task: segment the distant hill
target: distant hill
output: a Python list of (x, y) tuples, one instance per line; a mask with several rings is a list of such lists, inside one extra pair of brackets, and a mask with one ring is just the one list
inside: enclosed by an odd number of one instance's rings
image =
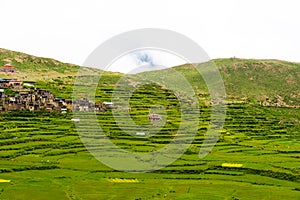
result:
[[(48, 80), (59, 77), (76, 76), (77, 72), (80, 67), (77, 65), (66, 63), (60, 62), (56, 60), (48, 58), (37, 57), (32, 55), (30, 55), (23, 53), (12, 51), (0, 48), (0, 68), (6, 64), (10, 64), (17, 69), (18, 73), (9, 74), (1, 73), (0, 74), (1, 77), (8, 78), (12, 77), (17, 78), (24, 80), (34, 81), (41, 80)], [(96, 69), (89, 68), (85, 68), (87, 74), (93, 73)]]
[[(213, 63), (217, 66), (222, 76), (226, 90), (227, 97), (231, 99), (251, 99), (256, 101), (265, 105), (298, 106), (300, 106), (300, 64), (290, 62), (275, 60), (258, 60), (250, 59), (229, 58), (225, 59), (216, 59), (206, 63), (192, 65), (188, 64), (177, 66), (173, 68), (185, 76), (190, 83), (200, 93), (207, 92), (206, 84), (194, 66), (201, 67)], [(164, 73), (167, 74), (170, 69), (166, 69), (163, 71), (144, 72), (149, 75), (154, 76)]]
[(242, 59), (233, 58), (229, 59), (220, 59), (214, 60), (217, 66), (219, 67), (222, 74), (228, 95), (240, 98), (242, 97), (255, 99), (259, 101), (264, 101), (267, 99), (268, 102), (273, 103), (277, 102), (282, 105), (287, 104), (300, 106), (300, 63), (295, 63), (277, 60), (264, 60)]
[[(219, 69), (223, 78), (228, 98), (235, 99), (251, 99), (257, 102), (267, 105), (300, 106), (300, 64), (277, 60), (260, 60), (231, 58), (225, 59), (217, 59), (210, 61), (215, 63)], [(12, 64), (20, 73), (8, 74), (0, 73), (0, 77), (4, 78), (9, 77), (15, 77), (24, 80), (43, 82), (44, 86), (54, 90), (58, 93), (63, 84), (68, 84), (72, 84), (75, 76), (76, 76), (80, 66), (60, 62), (56, 60), (48, 58), (43, 58), (4, 49), (0, 49), (0, 66), (7, 64)], [(199, 75), (196, 69), (190, 64), (183, 65), (174, 67), (178, 72), (182, 73), (199, 93), (208, 93), (203, 79)], [(108, 86), (104, 86), (106, 90), (114, 84), (122, 74), (118, 73), (106, 72), (101, 84)], [(162, 71), (143, 72), (149, 75), (161, 74), (173, 69), (166, 69)], [(99, 72), (99, 69), (85, 68), (87, 75)], [(68, 87), (70, 91), (65, 93), (71, 94), (72, 86)], [(48, 82), (51, 80), (51, 88)], [(57, 79), (57, 83), (52, 81)]]

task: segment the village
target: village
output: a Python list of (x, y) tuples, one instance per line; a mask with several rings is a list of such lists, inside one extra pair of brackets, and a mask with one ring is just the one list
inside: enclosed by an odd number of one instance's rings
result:
[[(66, 113), (71, 110), (74, 111), (81, 111), (86, 112), (91, 111), (100, 112), (104, 111), (105, 107), (105, 103), (95, 102), (91, 101), (85, 98), (82, 98), (73, 102), (69, 100), (63, 98), (55, 97), (50, 91), (38, 88), (35, 88), (33, 84), (29, 83), (25, 83), (20, 80), (15, 78), (11, 79), (6, 78), (0, 78), (0, 112), (17, 111), (25, 110), (34, 111), (44, 110), (47, 111), (57, 111), (62, 113)], [(16, 69), (10, 64), (5, 64), (0, 70), (1, 72), (8, 73), (18, 73)]]
[[(86, 98), (82, 98), (77, 100), (69, 100), (64, 98), (56, 97), (50, 91), (43, 89), (37, 88), (31, 83), (27, 82), (14, 78), (0, 78), (0, 112), (19, 111), (23, 111), (28, 110), (32, 112), (37, 111), (60, 112), (64, 114), (70, 111), (89, 112), (102, 112), (111, 107), (115, 106), (113, 102), (95, 102), (90, 100)], [(19, 73), (11, 64), (7, 64), (0, 68), (0, 72), (9, 73)], [(161, 116), (157, 114), (153, 113), (149, 113), (148, 117), (150, 121), (151, 120), (161, 120)]]
[[(66, 113), (71, 110), (76, 111), (93, 111), (100, 112), (104, 111), (105, 107), (103, 103), (94, 102), (89, 100), (85, 98), (82, 98), (73, 102), (69, 100), (63, 98), (55, 97), (50, 91), (38, 88), (35, 88), (32, 84), (24, 83), (20, 80), (16, 79), (4, 79), (0, 78), (0, 99), (1, 97), (0, 106), (0, 112), (5, 112), (9, 111), (22, 110), (37, 111), (41, 110), (50, 111), (58, 111), (62, 113)], [(6, 91), (10, 91), (10, 94), (6, 94)]]

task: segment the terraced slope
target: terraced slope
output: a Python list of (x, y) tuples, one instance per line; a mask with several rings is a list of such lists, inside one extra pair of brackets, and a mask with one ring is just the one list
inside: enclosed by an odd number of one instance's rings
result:
[[(200, 112), (198, 129), (195, 139), (186, 152), (176, 161), (170, 165), (157, 171), (146, 173), (126, 173), (117, 171), (106, 166), (94, 158), (83, 144), (76, 130), (72, 114), (18, 112), (0, 113), (0, 199), (125, 199), (196, 199), (299, 199), (300, 162), (299, 141), (300, 120), (299, 99), (299, 64), (270, 60), (246, 60), (233, 58), (215, 60), (224, 79), (228, 97), (227, 116), (218, 142), (209, 155), (202, 159), (198, 157), (211, 117), (211, 113), (206, 86), (195, 70), (189, 65), (179, 66), (174, 68), (185, 76), (195, 90), (200, 102), (199, 106)], [(121, 114), (126, 113), (127, 107), (115, 101), (117, 112), (110, 110), (97, 114), (98, 123), (113, 143), (121, 148), (134, 152), (154, 152), (164, 147), (174, 138), (181, 121), (180, 103), (172, 91), (155, 84), (148, 84), (134, 91), (130, 99), (129, 115), (136, 124), (150, 128), (142, 131), (152, 137), (135, 136), (137, 129), (132, 125), (124, 123), (122, 130), (115, 121), (124, 119)], [(72, 98), (74, 79), (79, 67), (58, 62), (51, 59), (38, 58), (1, 49), (0, 64), (11, 62), (21, 73), (0, 75), (10, 77), (14, 76), (35, 82), (35, 86), (49, 90), (57, 97)], [(122, 74), (105, 72), (101, 78), (96, 93), (96, 101), (110, 101), (115, 90), (115, 86)], [(149, 121), (148, 116), (149, 112), (159, 113), (163, 119), (156, 121)], [(263, 106), (258, 103), (270, 105), (277, 103), (287, 107)], [(153, 76), (164, 73), (164, 71), (147, 72)], [(88, 69), (86, 75), (99, 72)], [(126, 134), (124, 130), (129, 131), (133, 136)]]
[[(183, 74), (192, 86), (201, 93), (205, 92), (207, 93), (206, 85), (196, 69), (200, 69), (206, 66), (215, 65), (219, 68), (226, 90), (227, 98), (244, 99), (251, 99), (258, 103), (264, 103), (267, 105), (274, 105), (278, 103), (283, 106), (300, 106), (300, 64), (283, 61), (273, 60), (260, 60), (248, 59), (230, 58), (228, 59), (218, 59), (210, 61), (210, 62), (192, 66), (190, 64), (174, 67), (177, 71)], [(161, 71), (148, 72), (148, 74), (159, 75), (163, 73), (168, 73), (168, 69)]]
[[(120, 199), (126, 194), (129, 198), (136, 199), (163, 198), (166, 194), (168, 199), (181, 198), (206, 198), (214, 199), (232, 198), (243, 199), (264, 198), (267, 191), (270, 199), (275, 198), (296, 199), (299, 195), (299, 121), (299, 109), (294, 109), (274, 107), (263, 107), (258, 105), (246, 103), (233, 103), (228, 105), (226, 121), (219, 140), (211, 154), (201, 160), (198, 156), (210, 118), (210, 108), (202, 106), (201, 111), (199, 129), (197, 136), (187, 152), (171, 165), (154, 172), (143, 174), (135, 174), (118, 172), (105, 166), (92, 157), (82, 144), (69, 114), (67, 116), (58, 114), (20, 112), (1, 115), (0, 129), (1, 133), (0, 164), (1, 178), (11, 180), (11, 184), (1, 183), (2, 192), (0, 195), (1, 199), (19, 199), (23, 198), (40, 199), (36, 196), (31, 194), (44, 195), (50, 191), (56, 194), (57, 198), (90, 199), (109, 198), (112, 194), (116, 199)], [(172, 134), (176, 129), (178, 109), (169, 91), (153, 87), (153, 95), (148, 95), (152, 93), (147, 86), (134, 93), (130, 103), (144, 105), (130, 111), (133, 119), (139, 124), (151, 124), (147, 118), (147, 110), (154, 104), (162, 104), (168, 107), (167, 112), (173, 112), (164, 127), (156, 134), (149, 138), (135, 137), (126, 134), (116, 125), (111, 110), (98, 114), (99, 123), (113, 142), (120, 147), (129, 151), (144, 152), (154, 151), (169, 143), (174, 136)], [(113, 178), (136, 180), (136, 181), (120, 184), (109, 180)]]

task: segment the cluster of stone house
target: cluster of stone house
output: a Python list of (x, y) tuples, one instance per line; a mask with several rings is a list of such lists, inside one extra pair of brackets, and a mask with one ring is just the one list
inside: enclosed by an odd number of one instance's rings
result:
[[(109, 107), (113, 105), (111, 102), (107, 102), (111, 104), (101, 103), (96, 103), (85, 98), (80, 99), (73, 102), (69, 100), (62, 98), (55, 98), (53, 94), (49, 91), (37, 88), (34, 88), (33, 84), (28, 83), (24, 83), (20, 80), (16, 79), (8, 79), (0, 78), (0, 112), (12, 111), (17, 110), (25, 110), (36, 111), (40, 110), (53, 111), (59, 111), (65, 114), (68, 110), (79, 111), (93, 111), (100, 112), (104, 111), (105, 107)], [(16, 73), (17, 71), (11, 64), (7, 64), (0, 68), (0, 72), (9, 73)], [(9, 90), (13, 91), (13, 95), (6, 95), (5, 90)], [(27, 89), (23, 87), (27, 87)]]
[(102, 112), (105, 108), (104, 104), (100, 103), (96, 103), (85, 98), (83, 98), (73, 102), (69, 100), (62, 98), (55, 98), (53, 94), (49, 91), (36, 88), (25, 91), (19, 91), (18, 94), (11, 96), (5, 95), (4, 89), (0, 89), (0, 99), (1, 97), (0, 106), (0, 112), (10, 111), (17, 110), (23, 110), (36, 111), (40, 110), (51, 111), (57, 111), (65, 113), (69, 110), (80, 111), (91, 111)]
[(28, 110), (32, 111), (39, 110), (43, 109), (51, 111), (55, 109), (59, 109), (64, 108), (62, 103), (60, 103), (60, 101), (55, 99), (51, 92), (45, 90), (35, 89), (31, 89), (28, 91), (21, 91), (14, 95), (5, 95), (4, 90), (3, 88), (0, 92), (1, 99), (0, 110), (3, 111), (24, 110)]
[[(85, 98), (80, 99), (73, 102), (69, 100), (62, 98), (56, 98), (50, 91), (32, 87), (29, 89), (24, 89), (22, 81), (15, 79), (0, 79), (0, 112), (12, 111), (17, 110), (23, 110), (36, 111), (40, 110), (53, 111), (57, 111), (65, 113), (69, 110), (80, 111), (91, 111), (102, 112), (105, 108), (105, 104), (101, 103), (96, 103)], [(14, 94), (6, 95), (4, 90), (9, 90), (14, 91)]]
[(88, 98), (81, 98), (81, 99), (74, 101), (71, 104), (71, 109), (74, 111), (89, 112), (93, 111), (98, 112), (103, 112), (105, 109), (105, 104), (99, 102), (95, 102), (87, 99)]

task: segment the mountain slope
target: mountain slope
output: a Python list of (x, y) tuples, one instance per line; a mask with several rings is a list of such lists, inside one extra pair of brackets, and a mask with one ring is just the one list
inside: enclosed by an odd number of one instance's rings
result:
[[(261, 60), (247, 59), (230, 58), (226, 59), (217, 59), (210, 61), (216, 64), (220, 71), (224, 82), (228, 98), (239, 99), (252, 99), (265, 105), (300, 106), (300, 64), (290, 62), (275, 60)], [(51, 82), (51, 88), (55, 90), (64, 85), (70, 85), (68, 94), (71, 94), (72, 86), (80, 66), (64, 63), (48, 58), (42, 58), (8, 50), (0, 49), (0, 66), (10, 63), (20, 72), (16, 74), (5, 74), (1, 73), (0, 77), (4, 78), (9, 77), (15, 77), (23, 80), (36, 81), (42, 86), (48, 87)], [(190, 64), (173, 67), (175, 68), (157, 71), (145, 72), (144, 74), (151, 76), (160, 75), (174, 69), (183, 74), (196, 91), (200, 93), (207, 93), (207, 89), (203, 80), (195, 68)], [(113, 86), (121, 75), (120, 73), (105, 72), (101, 79), (101, 84)], [(84, 74), (100, 73), (100, 69), (84, 68)]]
[[(95, 133), (100, 127), (112, 143), (128, 152), (148, 153), (160, 150), (170, 143), (179, 147), (185, 144), (185, 135), (190, 135), (188, 129), (179, 132), (179, 127), (183, 124), (189, 125), (191, 121), (182, 119), (180, 104), (171, 90), (150, 83), (133, 91), (130, 97), (130, 108), (127, 115), (127, 106), (119, 107), (121, 98), (114, 100), (117, 109), (97, 113), (98, 125), (83, 122), (89, 115), (81, 116), (79, 124), (70, 120), (75, 118), (74, 113), (14, 111), (16, 112), (0, 113), (0, 173), (0, 199), (38, 199), (42, 198), (55, 199), (108, 199), (112, 197), (119, 199), (154, 199), (259, 199), (270, 199), (299, 199), (299, 158), (300, 148), (299, 137), (300, 121), (299, 108), (267, 107), (256, 104), (233, 101), (227, 105), (226, 118), (218, 140), (211, 152), (204, 158), (199, 158), (199, 151), (206, 147), (205, 139), (212, 120), (210, 106), (201, 106), (198, 120), (196, 120), (198, 128), (192, 143), (184, 154), (171, 164), (157, 171), (145, 173), (129, 173), (118, 171), (97, 160), (86, 148), (90, 147), (97, 151), (104, 148), (109, 151), (108, 158), (116, 158), (116, 164), (120, 159), (113, 149), (107, 147), (105, 143), (101, 144), (102, 136)], [(230, 98), (239, 98), (247, 97), (259, 100), (259, 94), (285, 94), (283, 89), (294, 86), (297, 93), (298, 85), (286, 80), (283, 74), (290, 75), (293, 71), (297, 75), (299, 68), (297, 64), (273, 61), (265, 61), (234, 59), (219, 59), (215, 61), (221, 72)], [(43, 58), (33, 58), (41, 61), (33, 63), (25, 57), (23, 63), (17, 63), (14, 52), (1, 55), (1, 63), (8, 63), (7, 58), (21, 73), (0, 76), (30, 75), (28, 79), (35, 78), (35, 86), (48, 89), (58, 97), (72, 98), (74, 77), (79, 67), (61, 63), (56, 64), (50, 58), (48, 67)], [(96, 98), (107, 102), (122, 74), (106, 72), (101, 76)], [(207, 97), (205, 85), (195, 68), (190, 65), (184, 65), (173, 68), (184, 75), (201, 97)], [(88, 128), (88, 135), (79, 137), (78, 127), (81, 123)], [(125, 77), (130, 82), (124, 86), (134, 86), (140, 74)], [(161, 71), (146, 72), (146, 76), (165, 75), (171, 68)], [(150, 110), (162, 116), (162, 120), (148, 120)], [(141, 130), (150, 136), (144, 137), (136, 134), (142, 125), (146, 127)], [(142, 164), (154, 161), (151, 157), (144, 159), (137, 158)], [(129, 116), (134, 123), (126, 123)], [(59, 71), (61, 66), (66, 68), (63, 73)], [(83, 144), (84, 138), (92, 142)], [(179, 140), (177, 144), (173, 141), (176, 136)], [(271, 69), (270, 77), (264, 77)], [(177, 150), (170, 157), (177, 156)], [(212, 63), (203, 63), (200, 67)], [(295, 75), (296, 83), (300, 80)], [(179, 78), (175, 75), (175, 81)]]
[(240, 59), (232, 58), (230, 59), (219, 59), (215, 60), (216, 65), (220, 68), (224, 81), (228, 95), (239, 98), (243, 97), (257, 99), (255, 100), (275, 103), (293, 105), (300, 105), (300, 64), (283, 61), (273, 60), (260, 60)]
[(207, 65), (216, 65), (221, 73), (226, 90), (227, 97), (231, 99), (252, 99), (259, 103), (266, 105), (298, 106), (300, 106), (300, 64), (283, 61), (273, 60), (259, 60), (247, 59), (230, 58), (226, 59), (219, 59), (213, 60), (207, 63), (203, 63), (198, 65), (184, 64), (186, 65), (177, 66), (172, 69), (166, 69), (163, 71), (158, 71), (146, 72), (147, 75), (156, 76), (163, 73), (168, 75), (168, 71), (175, 69), (186, 77), (186, 78), (193, 87), (201, 93), (207, 92), (206, 84), (195, 67), (200, 68)]
[[(10, 64), (17, 69), (18, 73), (8, 74), (1, 73), (0, 76), (10, 78), (12, 77), (17, 78), (24, 80), (34, 81), (39, 80), (50, 80), (59, 77), (76, 76), (80, 66), (66, 63), (63, 63), (53, 59), (47, 58), (38, 57), (30, 55), (23, 53), (12, 51), (0, 48), (0, 66), (4, 66), (6, 64)], [(84, 68), (86, 74), (91, 74), (97, 70), (90, 68)]]

